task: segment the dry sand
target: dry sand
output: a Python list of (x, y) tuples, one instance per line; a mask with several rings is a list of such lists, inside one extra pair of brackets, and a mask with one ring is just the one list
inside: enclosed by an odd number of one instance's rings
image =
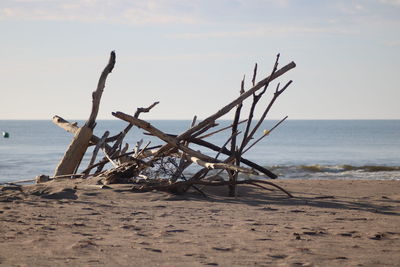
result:
[(294, 194), (296, 198), (290, 199), (280, 191), (268, 191), (248, 186), (240, 186), (238, 198), (226, 198), (227, 188), (204, 188), (209, 197), (205, 198), (194, 192), (179, 197), (160, 192), (132, 193), (129, 185), (114, 185), (103, 189), (78, 180), (73, 183), (69, 181), (57, 181), (35, 186), (7, 186), (0, 188), (0, 265), (5, 266), (400, 266), (400, 181), (311, 181), (297, 180), (276, 182)]

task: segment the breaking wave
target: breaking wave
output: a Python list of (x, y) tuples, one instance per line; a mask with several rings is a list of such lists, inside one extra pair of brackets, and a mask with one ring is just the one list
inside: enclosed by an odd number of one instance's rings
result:
[(271, 171), (277, 174), (280, 178), (299, 179), (365, 179), (382, 180), (380, 179), (400, 180), (400, 166), (365, 165), (364, 166), (342, 165), (322, 165), (317, 164), (313, 165), (300, 165), (284, 166), (280, 165), (268, 167)]

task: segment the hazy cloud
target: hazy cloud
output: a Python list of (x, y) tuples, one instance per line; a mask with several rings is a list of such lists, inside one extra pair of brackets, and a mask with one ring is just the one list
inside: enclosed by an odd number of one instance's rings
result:
[[(241, 25), (279, 25), (278, 29), (257, 30), (250, 32), (230, 32), (208, 33), (208, 35), (221, 36), (242, 35), (264, 35), (272, 33), (305, 32), (347, 32), (346, 23), (356, 21), (361, 17), (363, 21), (384, 20), (395, 20), (398, 15), (398, 10), (392, 6), (400, 6), (400, 0), (377, 0), (361, 1), (343, 0), (329, 1), (325, 0), (317, 1), (312, 5), (307, 5), (306, 1), (282, 0), (234, 0), (230, 1), (224, 0), (150, 0), (146, 1), (124, 0), (72, 0), (68, 1), (60, 0), (0, 0), (0, 20), (37, 20), (60, 21), (96, 22), (117, 23), (134, 25), (195, 24), (222, 25), (238, 25), (239, 30)], [(343, 25), (343, 29), (330, 27), (329, 24)], [(187, 37), (192, 38), (203, 34), (195, 34)], [(299, 21), (302, 26), (297, 26)]]
[(190, 33), (172, 34), (167, 36), (170, 37), (186, 39), (207, 38), (224, 38), (237, 37), (241, 38), (252, 37), (265, 37), (275, 35), (302, 34), (318, 34), (322, 33), (333, 34), (354, 34), (359, 33), (349, 29), (345, 29), (328, 27), (311, 27), (281, 26), (279, 27), (267, 27), (255, 29), (252, 28), (248, 30), (234, 31), (207, 32), (201, 33)]
[(390, 47), (396, 47), (400, 46), (400, 41), (386, 41), (388, 42), (384, 42), (383, 45)]
[(0, 4), (0, 19), (7, 20), (44, 20), (67, 21), (83, 21), (100, 22), (104, 21), (118, 23), (141, 24), (187, 23), (194, 23), (196, 20), (189, 12), (183, 13), (182, 10), (185, 6), (181, 1), (169, 1), (161, 0), (139, 1), (113, 0), (75, 0), (69, 1), (55, 0), (51, 1), (45, 0), (3, 0)]
[(400, 0), (379, 0), (379, 2), (386, 4), (394, 5), (396, 6), (400, 6)]

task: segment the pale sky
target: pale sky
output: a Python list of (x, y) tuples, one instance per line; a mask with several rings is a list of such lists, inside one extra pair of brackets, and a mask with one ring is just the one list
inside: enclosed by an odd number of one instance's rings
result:
[(289, 119), (400, 119), (400, 0), (231, 0), (151, 0), (145, 1), (123, 0), (0, 0), (0, 119), (50, 119), (56, 114), (67, 119), (88, 119), (91, 107), (91, 92), (95, 90), (100, 73), (107, 63), (110, 51), (116, 50), (117, 62), (113, 72), (109, 76), (100, 107), (99, 119), (112, 119), (111, 111), (132, 113), (139, 107), (145, 107), (157, 100), (161, 103), (142, 119), (190, 119), (197, 114), (201, 119), (213, 113), (238, 96), (242, 76), (247, 75), (246, 89), (250, 88), (250, 81), (254, 63), (258, 62), (260, 79), (270, 73), (277, 53), (281, 54), (280, 67), (294, 60), (298, 66), (278, 80), (283, 83), (293, 79), (292, 84), (276, 103), (269, 118), (276, 119), (289, 115)]

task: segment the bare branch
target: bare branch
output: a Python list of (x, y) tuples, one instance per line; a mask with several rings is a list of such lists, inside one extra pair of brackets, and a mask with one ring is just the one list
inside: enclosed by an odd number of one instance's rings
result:
[(265, 137), (269, 135), (275, 128), (279, 126), (282, 122), (288, 118), (288, 116), (286, 116), (286, 117), (279, 121), (274, 127), (269, 130), (265, 130), (262, 136), (250, 145), (247, 149), (243, 151), (242, 155), (244, 154), (260, 141)]
[(255, 82), (257, 73), (257, 63), (255, 63), (255, 65), (253, 73), (252, 83), (253, 87), (255, 86)]
[(92, 110), (89, 118), (86, 124), (89, 128), (93, 129), (95, 126), (95, 122), (99, 109), (100, 102), (103, 91), (105, 87), (105, 84), (108, 74), (111, 73), (114, 67), (116, 61), (116, 56), (114, 51), (112, 51), (110, 55), (109, 63), (107, 65), (104, 69), (99, 79), (98, 85), (96, 90), (92, 94)]

